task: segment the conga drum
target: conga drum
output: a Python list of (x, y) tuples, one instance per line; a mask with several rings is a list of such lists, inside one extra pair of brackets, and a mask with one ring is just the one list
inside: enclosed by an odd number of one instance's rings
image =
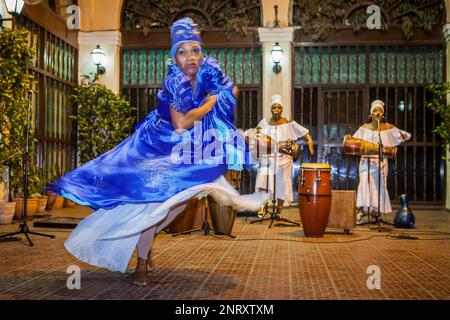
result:
[(266, 155), (271, 154), (274, 149), (274, 143), (273, 139), (269, 136), (261, 132), (259, 127), (246, 130), (245, 135), (245, 140), (248, 145), (249, 149), (251, 153), (256, 159), (260, 159), (262, 156)]
[(331, 207), (331, 169), (329, 164), (315, 163), (303, 163), (300, 168), (300, 175), (298, 183), (298, 191), (299, 211), (305, 236), (308, 237), (322, 237), (325, 231), (327, 225)]
[(179, 214), (177, 216), (165, 229), (170, 233), (180, 233), (191, 230), (198, 227), (202, 227), (202, 214), (199, 207), (199, 199), (190, 199), (187, 203), (186, 208)]
[(235, 209), (231, 206), (224, 206), (215, 201), (213, 197), (208, 196), (208, 202), (209, 212), (211, 217), (213, 228), (216, 234), (231, 235), (237, 213)]
[(225, 179), (238, 191), (240, 191), (241, 186), (242, 172), (243, 171), (233, 170), (228, 170), (224, 175)]
[[(378, 155), (379, 150), (378, 144), (367, 141), (354, 137), (350, 135), (345, 135), (343, 142), (343, 150), (345, 156), (351, 156), (374, 155)], [(396, 157), (397, 147), (388, 147), (384, 146), (382, 151), (385, 156), (392, 159)]]

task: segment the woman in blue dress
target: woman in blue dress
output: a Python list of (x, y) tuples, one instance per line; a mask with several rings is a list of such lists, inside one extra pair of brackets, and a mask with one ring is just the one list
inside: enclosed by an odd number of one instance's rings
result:
[(72, 171), (48, 185), (47, 189), (83, 205), (89, 206), (97, 211), (81, 221), (65, 243), (66, 249), (77, 258), (90, 264), (107, 268), (111, 270), (125, 272), (134, 250), (138, 250), (137, 266), (133, 276), (136, 285), (146, 285), (147, 268), (151, 266), (149, 255), (154, 235), (168, 225), (185, 207), (188, 199), (209, 194), (222, 204), (234, 206), (238, 211), (251, 210), (256, 211), (270, 197), (264, 193), (240, 195), (222, 176), (229, 169), (242, 169), (242, 165), (249, 162), (249, 157), (243, 137), (234, 127), (234, 111), (238, 89), (223, 73), (214, 59), (203, 56), (199, 29), (190, 18), (182, 18), (171, 26), (172, 59), (175, 63), (170, 66), (169, 75), (163, 80), (163, 88), (158, 94), (158, 103), (155, 109), (136, 126), (134, 133), (108, 152)]

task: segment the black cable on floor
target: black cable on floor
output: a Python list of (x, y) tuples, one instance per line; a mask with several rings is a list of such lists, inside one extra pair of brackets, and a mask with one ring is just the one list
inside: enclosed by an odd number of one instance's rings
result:
[(235, 241), (283, 241), (304, 243), (315, 244), (342, 244), (355, 242), (366, 241), (375, 238), (383, 237), (389, 240), (413, 240), (417, 241), (430, 240), (450, 240), (450, 238), (421, 238), (395, 234), (391, 234), (375, 235), (359, 239), (355, 239), (342, 241), (321, 241), (299, 240), (290, 239), (270, 238), (248, 238), (244, 239), (234, 238), (236, 239), (225, 238), (221, 236), (210, 234), (214, 238), (222, 240)]

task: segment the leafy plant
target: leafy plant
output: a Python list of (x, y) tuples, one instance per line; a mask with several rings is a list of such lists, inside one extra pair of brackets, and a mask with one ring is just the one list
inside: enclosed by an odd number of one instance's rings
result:
[[(29, 68), (33, 58), (33, 50), (29, 44), (30, 33), (23, 29), (17, 29), (13, 30), (4, 28), (0, 28), (0, 181), (1, 183), (3, 168), (9, 166), (10, 184), (10, 192), (19, 197), (23, 191), (23, 160), (25, 141), (25, 127), (28, 121), (27, 116), (27, 112), (28, 104), (27, 97), (33, 78)], [(30, 161), (29, 170), (29, 190), (34, 189), (39, 179), (36, 173), (36, 168), (33, 164), (33, 159), (35, 154), (33, 134), (34, 136), (34, 127), (30, 120), (29, 129), (29, 157)]]
[(128, 136), (130, 127), (133, 125), (135, 118), (131, 115), (134, 108), (130, 108), (129, 103), (120, 95), (116, 94), (105, 86), (94, 81), (92, 82), (85, 82), (75, 88), (73, 97), (74, 102), (78, 104), (78, 110), (77, 114), (70, 117), (78, 123), (78, 150), (82, 164), (93, 159), (111, 149)]
[[(17, 170), (14, 165), (14, 170), (11, 170), (9, 179), (10, 181), (10, 196), (13, 197), (20, 198), (24, 196), (24, 170)], [(36, 166), (32, 165), (29, 168), (27, 184), (27, 192), (28, 198), (32, 198), (39, 194), (40, 196), (39, 187), (41, 180), (38, 174)], [(22, 164), (22, 161), (19, 162)]]
[(440, 116), (441, 120), (439, 124), (434, 131), (436, 133), (440, 136), (444, 145), (450, 145), (450, 104), (447, 103), (449, 97), (450, 99), (450, 81), (445, 83), (429, 85), (428, 89), (433, 95), (432, 99), (427, 103), (427, 107), (433, 110), (436, 114)]

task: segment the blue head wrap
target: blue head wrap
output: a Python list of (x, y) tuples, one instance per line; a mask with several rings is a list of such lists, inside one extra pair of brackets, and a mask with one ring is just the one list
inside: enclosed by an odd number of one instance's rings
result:
[(174, 22), (170, 29), (171, 31), (171, 56), (174, 60), (179, 45), (185, 42), (196, 42), (199, 46), (201, 51), (201, 42), (200, 31), (197, 24), (196, 25), (191, 18), (187, 17), (178, 20)]

